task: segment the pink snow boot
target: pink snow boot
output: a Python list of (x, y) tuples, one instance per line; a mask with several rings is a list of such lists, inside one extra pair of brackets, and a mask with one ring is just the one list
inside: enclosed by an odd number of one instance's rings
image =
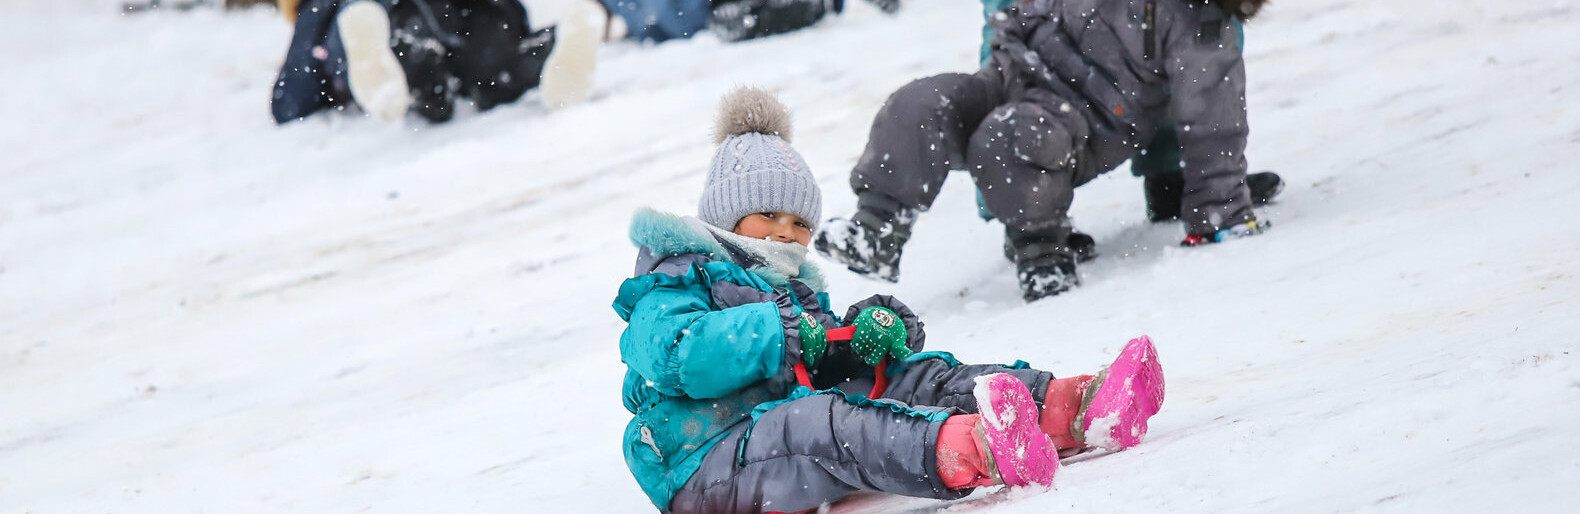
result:
[(976, 385), (973, 392), (978, 404), (981, 418), (980, 427), (992, 461), (987, 468), (997, 474), (994, 480), (1012, 486), (1021, 486), (1035, 483), (1050, 487), (1060, 464), (1054, 444), (1039, 426), (1039, 410), (1027, 386), (1009, 374), (994, 374), (976, 378)]
[(1146, 335), (1130, 340), (1112, 364), (1098, 374), (1097, 378), (1085, 388), (1081, 411), (1077, 415), (1072, 427), (1075, 439), (1089, 445), (1115, 450), (1125, 449), (1139, 444), (1148, 430), (1147, 420), (1159, 411), (1164, 398), (1164, 377), (1155, 347)]

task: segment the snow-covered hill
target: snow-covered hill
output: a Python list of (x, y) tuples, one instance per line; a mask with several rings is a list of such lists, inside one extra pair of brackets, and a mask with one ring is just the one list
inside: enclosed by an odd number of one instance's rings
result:
[[(874, 112), (889, 92), (914, 77), (974, 67), (981, 17), (974, 1), (914, 0), (894, 19), (854, 1), (844, 16), (796, 34), (729, 46), (709, 37), (651, 47), (620, 43), (603, 49), (593, 102), (551, 113), (531, 94), (520, 103), (439, 126), (330, 115), (276, 129), (265, 102), (290, 29), (272, 11), (164, 13), (122, 18), (107, 0), (0, 2), (0, 233), (0, 512), (651, 512), (621, 460), (619, 320), (608, 306), (633, 257), (624, 226), (636, 205), (691, 213), (709, 155), (708, 125), (717, 97), (736, 83), (767, 86), (796, 111), (800, 148), (822, 181), (829, 214), (847, 214), (855, 202), (845, 184)], [(1094, 371), (1129, 337), (1146, 332), (1157, 341), (1169, 376), (1169, 398), (1144, 446), (1067, 466), (1055, 491), (989, 497), (954, 509), (988, 512), (1571, 511), (1580, 499), (1580, 165), (1580, 7), (1570, 2), (1279, 1), (1247, 29), (1253, 168), (1278, 170), (1291, 182), (1279, 202), (1262, 210), (1277, 226), (1265, 236), (1202, 249), (1178, 249), (1179, 225), (1144, 223), (1139, 180), (1115, 171), (1078, 191), (1077, 225), (1098, 237), (1101, 258), (1085, 267), (1082, 289), (1031, 305), (1020, 303), (996, 228), (974, 218), (969, 179), (957, 176), (919, 225), (899, 286), (864, 281), (825, 263), (839, 306), (880, 291), (902, 297), (927, 319), (930, 344), (973, 362), (1025, 360), (1060, 374)], [(882, 511), (927, 503), (878, 499), (845, 510)]]

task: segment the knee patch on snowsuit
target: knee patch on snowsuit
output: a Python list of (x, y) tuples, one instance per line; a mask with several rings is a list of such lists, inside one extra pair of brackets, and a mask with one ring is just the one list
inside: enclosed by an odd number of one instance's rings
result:
[(988, 116), (974, 137), (1008, 137), (1007, 145), (1013, 156), (1044, 169), (1052, 170), (1067, 167), (1073, 156), (1078, 142), (1085, 139), (1085, 134), (1078, 134), (1079, 129), (1084, 129), (1084, 123), (1074, 127), (1042, 106), (1033, 103), (1023, 102), (999, 107)]
[(1076, 177), (1074, 164), (1087, 137), (1086, 123), (1071, 109), (1059, 109), (1066, 104), (1061, 101), (1051, 108), (1026, 101), (1000, 106), (987, 116), (970, 139), (967, 161), (988, 211), (1011, 226), (1027, 227), (1062, 223), (1072, 200)]

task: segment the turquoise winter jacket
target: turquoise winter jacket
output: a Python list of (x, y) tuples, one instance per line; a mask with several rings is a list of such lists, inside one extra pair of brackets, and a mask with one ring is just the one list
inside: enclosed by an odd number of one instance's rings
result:
[(750, 420), (754, 407), (787, 398), (796, 388), (793, 364), (800, 360), (799, 315), (806, 311), (827, 328), (835, 328), (839, 321), (830, 315), (821, 275), (811, 263), (803, 264), (793, 280), (753, 261), (747, 254), (716, 239), (698, 221), (644, 209), (635, 213), (629, 236), (640, 249), (635, 277), (624, 282), (612, 307), (629, 325), (620, 338), (621, 358), (628, 367), (623, 386), (624, 406), (634, 415), (624, 434), (624, 454), (629, 468), (654, 505), (666, 512), (674, 494), (700, 466), (703, 456), (733, 428)]

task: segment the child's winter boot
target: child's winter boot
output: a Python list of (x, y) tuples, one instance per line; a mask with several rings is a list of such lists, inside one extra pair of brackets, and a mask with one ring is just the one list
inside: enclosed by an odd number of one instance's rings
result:
[(558, 109), (581, 103), (589, 97), (596, 68), (597, 51), (609, 24), (609, 11), (590, 2), (583, 1), (576, 4), (564, 21), (556, 25), (553, 46), (544, 62), (540, 86), (544, 105), (551, 109)]
[(833, 260), (847, 266), (852, 272), (891, 282), (897, 282), (902, 248), (909, 238), (916, 215), (915, 210), (901, 209), (890, 211), (863, 206), (858, 206), (858, 212), (848, 220), (839, 218), (832, 219), (825, 223), (814, 237), (813, 246), (816, 251)]
[[(1148, 219), (1153, 222), (1160, 222), (1178, 220), (1180, 216), (1184, 186), (1183, 173), (1176, 171), (1145, 175), (1144, 188)], [(1246, 178), (1246, 184), (1253, 205), (1269, 204), (1282, 190), (1285, 184), (1279, 175), (1271, 171), (1265, 171), (1248, 174)]]
[(990, 476), (1004, 484), (1014, 486), (1033, 484), (1051, 486), (1059, 466), (1058, 454), (1054, 444), (1038, 425), (1039, 410), (1028, 388), (1011, 374), (994, 374), (977, 378), (974, 392), (981, 418), (978, 426), (988, 451)]
[(336, 15), (337, 30), (345, 50), (348, 70), (348, 84), (354, 101), (367, 112), (384, 121), (394, 121), (403, 117), (412, 102), (405, 74), (390, 44), (391, 23), (387, 12), (378, 2), (363, 0), (351, 3)]
[(1147, 432), (1149, 418), (1158, 412), (1164, 399), (1164, 377), (1156, 350), (1148, 337), (1144, 336), (1129, 341), (1112, 364), (1094, 376), (1086, 375), (1050, 381), (1039, 424), (1060, 449), (1094, 446), (1112, 450), (1121, 450), (1139, 444)]
[[(1083, 263), (1092, 260), (1098, 256), (1095, 245), (1095, 238), (1088, 234), (1072, 230), (1066, 239), (1066, 245), (1074, 255), (1078, 263)], [(1005, 258), (1011, 263), (1015, 263), (1015, 248), (1010, 239), (1006, 237), (1003, 248)]]
[(1067, 225), (1045, 229), (1031, 230), (1012, 227), (1006, 227), (1007, 244), (1011, 249), (1024, 299), (1028, 302), (1062, 293), (1080, 284), (1080, 279), (1076, 269), (1077, 253), (1068, 246), (1070, 230)]
[(1247, 185), (1253, 205), (1262, 205), (1270, 202), (1283, 190), (1284, 182), (1279, 175), (1270, 171), (1250, 173), (1245, 180)]

